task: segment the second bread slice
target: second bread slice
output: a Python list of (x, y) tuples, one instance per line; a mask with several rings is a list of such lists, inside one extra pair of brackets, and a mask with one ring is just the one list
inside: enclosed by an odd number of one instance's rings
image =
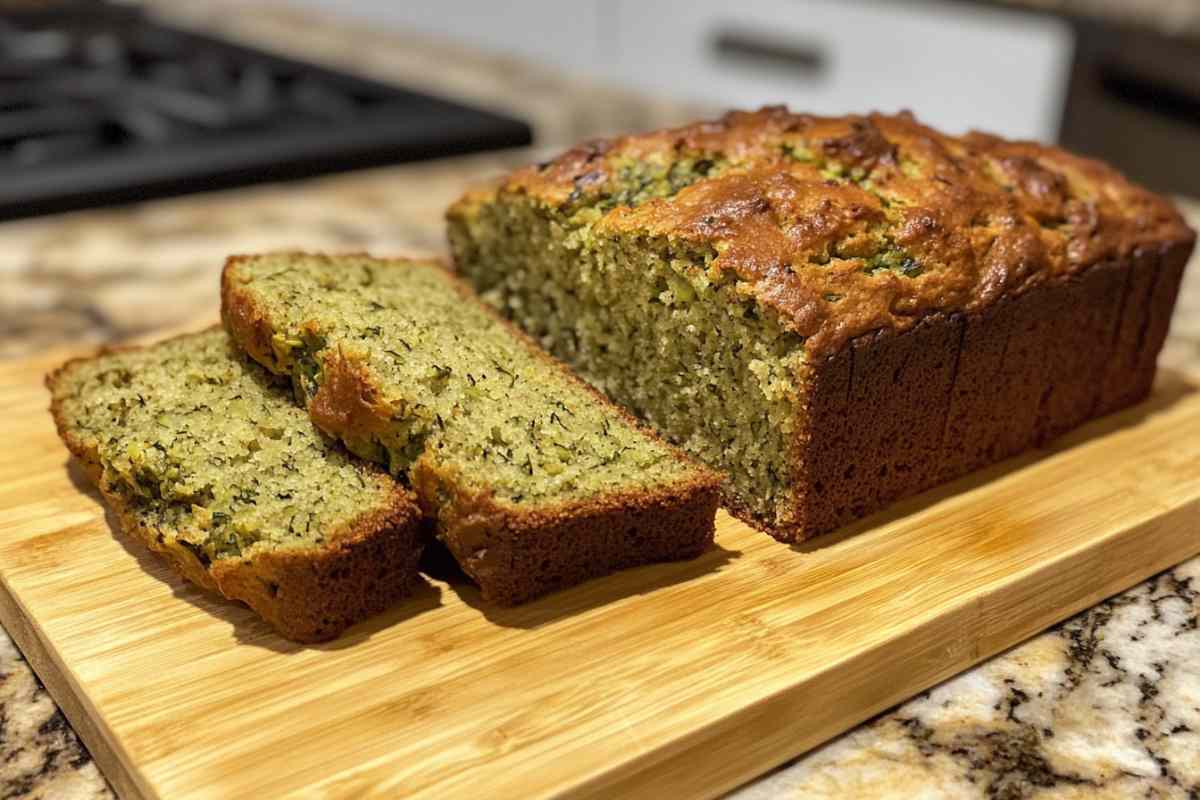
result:
[(496, 317), (436, 262), (374, 260), (365, 256), (272, 255), (230, 258), (222, 278), (222, 314), (230, 334), (253, 358), (279, 374), (288, 374), (317, 425), (342, 439), (356, 454), (386, 464), (392, 473), (410, 480), (424, 509), (437, 518), (439, 535), (488, 600), (510, 605), (626, 566), (694, 557), (711, 545), (720, 478), (656, 437)]

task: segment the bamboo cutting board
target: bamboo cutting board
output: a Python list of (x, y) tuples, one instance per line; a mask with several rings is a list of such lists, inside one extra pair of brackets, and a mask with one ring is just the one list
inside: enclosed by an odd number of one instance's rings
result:
[(414, 599), (325, 646), (307, 647), (283, 641), (248, 611), (187, 585), (111, 527), (101, 504), (55, 438), (40, 377), (58, 358), (0, 366), (0, 616), (118, 791), (127, 798), (327, 796), (532, 797), (546, 796), (677, 797), (716, 795), (1097, 601), (1200, 551), (1200, 381), (1165, 373), (1148, 403), (1085, 427), (1045, 451), (1016, 459), (909, 501), (840, 532), (793, 549), (720, 514), (716, 549), (694, 562), (637, 568), (510, 611), (486, 608), (470, 586), (433, 580)]

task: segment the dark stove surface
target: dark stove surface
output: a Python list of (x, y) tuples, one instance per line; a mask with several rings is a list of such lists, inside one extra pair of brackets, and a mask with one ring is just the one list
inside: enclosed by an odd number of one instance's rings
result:
[(46, 11), (0, 14), (0, 219), (356, 168), (528, 144), (532, 134), (525, 123), (397, 87), (376, 83), (160, 24), (133, 7), (77, 3)]

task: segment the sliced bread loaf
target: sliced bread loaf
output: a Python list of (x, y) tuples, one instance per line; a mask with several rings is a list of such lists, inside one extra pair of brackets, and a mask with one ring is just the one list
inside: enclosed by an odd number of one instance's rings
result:
[(463, 197), (447, 213), (456, 267), (487, 300), (553, 353), (690, 453), (726, 474), (726, 507), (785, 542), (815, 536), (909, 496), (1040, 443), (1147, 396), (1195, 235), (1169, 201), (1132, 184), (1109, 167), (1054, 148), (974, 133), (961, 137), (938, 133), (907, 114), (823, 117), (770, 108), (668, 130), (590, 142)]
[(711, 544), (720, 477), (660, 440), (499, 319), (437, 262), (375, 260), (364, 256), (327, 257), (293, 253), (231, 258), (222, 277), (222, 313), (233, 339), (273, 372), (289, 374), (316, 424), (344, 440), (354, 453), (380, 462), (413, 485), (425, 510), (437, 519), (439, 534), (466, 572), (480, 585), (485, 599), (508, 605), (626, 566), (697, 556)]
[(175, 338), (147, 348), (112, 351), (69, 362), (47, 377), (52, 413), (62, 439), (100, 489), (124, 529), (194, 583), (247, 604), (285, 636), (302, 642), (333, 638), (352, 622), (381, 611), (411, 590), (423, 541), (420, 513), (411, 493), (378, 469), (352, 458), (335, 442), (324, 439), (273, 376), (233, 349), (225, 332), (217, 329)]

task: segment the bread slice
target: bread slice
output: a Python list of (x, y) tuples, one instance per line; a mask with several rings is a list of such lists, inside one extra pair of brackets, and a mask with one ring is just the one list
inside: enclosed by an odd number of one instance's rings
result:
[(448, 211), (448, 229), (457, 269), (487, 300), (555, 355), (697, 458), (727, 474), (726, 506), (785, 542), (811, 537), (989, 463), (1000, 460), (1147, 396), (1194, 236), (1169, 201), (1132, 184), (1109, 167), (1050, 147), (974, 133), (960, 137), (938, 133), (906, 114), (823, 117), (768, 108), (672, 129), (590, 142), (463, 197)]
[(500, 320), (437, 262), (284, 253), (230, 258), (222, 276), (222, 314), (232, 338), (271, 371), (291, 376), (314, 421), (357, 454), (388, 465), (391, 472), (410, 481), (426, 511), (437, 519), (439, 533), (466, 573), (480, 585), (485, 600), (511, 605), (612, 570), (656, 561), (692, 558), (711, 544), (720, 477), (666, 444)]
[(411, 591), (424, 538), (420, 513), (411, 493), (377, 468), (352, 458), (335, 442), (324, 439), (275, 378), (232, 347), (225, 332), (217, 328), (141, 348), (106, 351), (94, 357), (72, 360), (47, 377), (52, 413), (61, 438), (99, 488), (123, 528), (192, 582), (248, 605), (285, 636), (302, 642), (330, 639), (354, 622), (383, 610)]

